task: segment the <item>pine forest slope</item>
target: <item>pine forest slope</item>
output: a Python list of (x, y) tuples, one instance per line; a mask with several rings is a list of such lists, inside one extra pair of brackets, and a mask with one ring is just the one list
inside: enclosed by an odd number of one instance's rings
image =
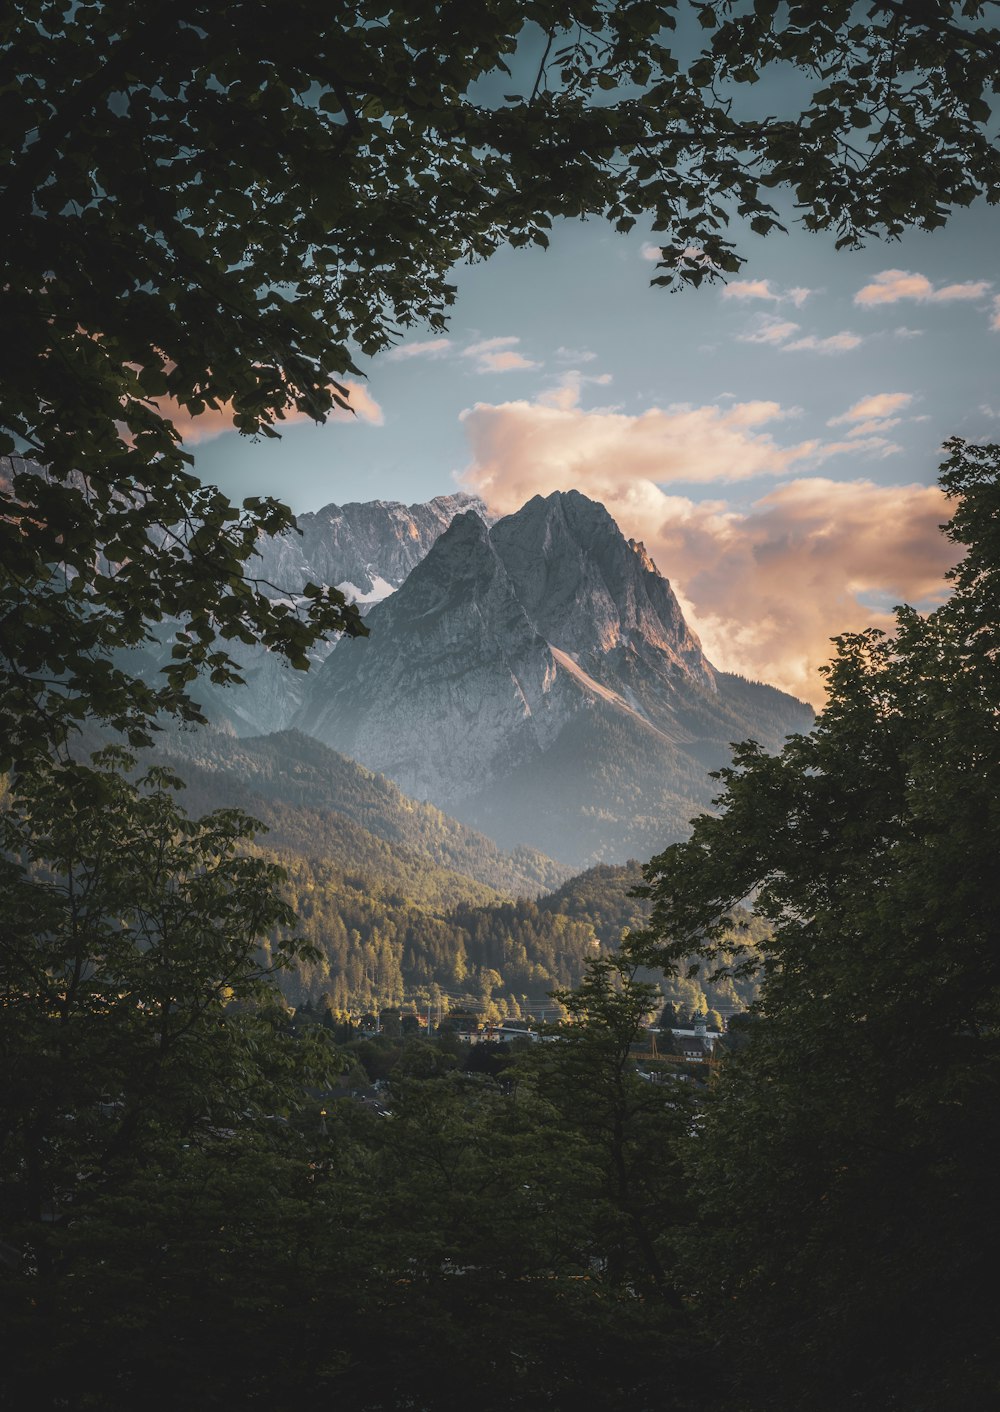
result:
[(281, 863), (288, 873), (288, 899), (300, 917), (300, 933), (315, 945), (320, 957), (281, 979), (291, 1003), (325, 1003), (335, 1010), (354, 1012), (409, 1000), (483, 1003), (495, 997), (501, 1012), (518, 1013), (523, 1005), (542, 1006), (551, 988), (577, 983), (597, 941), (588, 920), (570, 918), (527, 897), (564, 880), (567, 870), (528, 850), (505, 856), (495, 845), (429, 806), (406, 799), (394, 785), (294, 731), (246, 741), (214, 731), (164, 733), (157, 743), (156, 760), (175, 769), (186, 782), (184, 805), (192, 815), (220, 807), (238, 807), (261, 819), (268, 831), (259, 836), (256, 851)]
[(237, 805), (267, 824), (271, 843), (303, 852), (316, 851), (346, 868), (360, 867), (366, 855), (380, 859), (380, 876), (403, 859), (415, 874), (421, 868), (456, 874), (456, 896), (482, 895), (533, 896), (561, 882), (570, 870), (528, 847), (505, 853), (488, 838), (448, 817), (433, 805), (410, 800), (392, 782), (294, 730), (244, 740), (216, 730), (165, 732), (158, 740), (157, 755), (175, 765), (188, 787), (188, 807), (201, 809)]

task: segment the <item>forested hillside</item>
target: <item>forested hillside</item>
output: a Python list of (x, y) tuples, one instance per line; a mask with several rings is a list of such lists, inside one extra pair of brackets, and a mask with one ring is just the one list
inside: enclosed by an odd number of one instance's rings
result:
[(529, 897), (565, 877), (567, 870), (528, 848), (509, 854), (433, 807), (407, 799), (394, 784), (294, 731), (244, 741), (216, 731), (163, 733), (155, 757), (176, 769), (185, 781), (184, 807), (198, 815), (220, 807), (236, 807), (261, 820), (266, 829), (250, 847), (257, 856), (279, 864), (288, 874), (284, 894), (299, 917), (298, 932), (319, 954), (283, 974), (281, 984), (291, 1004), (310, 1002), (353, 1014), (406, 1001), (447, 1005), (461, 998), (480, 1005), (497, 1004), (499, 1013), (519, 1013), (523, 1005), (543, 1006), (552, 987), (577, 983), (595, 943), (592, 926), (540, 908)]
[[(406, 865), (451, 871), (504, 894), (533, 896), (563, 881), (571, 870), (524, 846), (505, 853), (486, 837), (453, 820), (436, 807), (409, 799), (392, 782), (298, 732), (288, 731), (242, 741), (220, 731), (165, 732), (156, 744), (158, 757), (174, 761), (188, 786), (188, 807), (201, 809), (236, 803), (254, 813), (271, 829), (270, 844), (318, 853), (364, 870), (373, 851), (379, 874), (392, 872), (394, 859), (403, 859)], [(430, 877), (422, 883), (427, 895), (435, 894), (436, 882)], [(455, 885), (459, 896), (467, 896), (468, 882)], [(358, 828), (377, 842), (362, 841)]]
[[(568, 880), (555, 891), (539, 900), (540, 909), (589, 924), (604, 948), (617, 948), (625, 932), (638, 933), (650, 923), (651, 904), (635, 892), (645, 889), (643, 865), (632, 860), (622, 865), (599, 864)], [(685, 958), (684, 964), (666, 975), (661, 971), (640, 971), (646, 979), (657, 982), (666, 1002), (673, 1005), (681, 1018), (714, 1010), (726, 1018), (749, 1007), (758, 994), (758, 983), (754, 975), (732, 975), (729, 964), (736, 950), (747, 947), (753, 955), (771, 932), (766, 923), (740, 906), (733, 906), (721, 950), (726, 959), (719, 975), (714, 974), (718, 968), (700, 965), (694, 974), (695, 957)]]
[[(165, 733), (155, 753), (185, 778), (185, 808), (198, 815), (222, 806), (240, 808), (267, 825), (252, 846), (254, 853), (286, 870), (285, 897), (298, 916), (298, 933), (315, 949), (316, 960), (300, 959), (280, 980), (292, 1005), (308, 1004), (354, 1015), (386, 1006), (468, 1006), (503, 1017), (549, 1008), (549, 991), (579, 983), (588, 959), (600, 948), (616, 947), (623, 931), (643, 925), (648, 908), (630, 893), (642, 881), (639, 864), (601, 865), (563, 883), (566, 869), (528, 848), (505, 854), (487, 839), (444, 815), (436, 807), (407, 799), (392, 783), (295, 731), (242, 741), (217, 731)], [(663, 982), (664, 997), (686, 1012), (743, 1009), (753, 989), (738, 994), (729, 980), (711, 986), (702, 978), (675, 977)], [(542, 881), (562, 886), (532, 901)]]
[(469, 1006), (498, 1017), (547, 1009), (549, 992), (560, 986), (577, 984), (597, 946), (590, 926), (557, 913), (544, 912), (532, 900), (497, 900), (485, 906), (461, 903), (446, 910), (417, 904), (405, 898), (375, 896), (371, 887), (350, 884), (321, 864), (279, 853), (265, 853), (286, 867), (290, 879), (285, 894), (299, 916), (299, 933), (321, 953), (317, 962), (301, 962), (281, 979), (282, 988), (294, 1005), (307, 1001), (355, 1015), (387, 1006)]

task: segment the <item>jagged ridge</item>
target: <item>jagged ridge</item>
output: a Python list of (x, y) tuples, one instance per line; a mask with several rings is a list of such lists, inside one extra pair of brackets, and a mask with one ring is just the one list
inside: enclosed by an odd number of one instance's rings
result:
[(296, 725), (395, 780), (410, 795), (431, 800), (508, 844), (524, 840), (572, 865), (650, 853), (686, 832), (689, 818), (711, 800), (706, 771), (727, 759), (729, 742), (752, 735), (770, 748), (811, 720), (809, 708), (778, 691), (742, 683), (710, 666), (674, 595), (641, 544), (626, 540), (605, 508), (574, 491), (537, 498), (490, 528), (474, 510), (458, 515), (394, 596), (369, 611), (370, 640), (340, 643), (309, 687)]

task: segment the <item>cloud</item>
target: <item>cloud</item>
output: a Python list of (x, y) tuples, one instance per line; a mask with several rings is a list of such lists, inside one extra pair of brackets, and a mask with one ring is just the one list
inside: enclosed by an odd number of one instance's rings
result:
[(466, 347), (462, 352), (462, 356), (474, 360), (476, 373), (498, 373), (533, 369), (539, 367), (539, 363), (529, 360), (514, 348), (521, 340), (516, 336), (502, 336), (480, 341)]
[(898, 419), (888, 419), (882, 422), (873, 421), (853, 429), (847, 434), (849, 439), (821, 444), (813, 459), (815, 464), (822, 464), (834, 457), (845, 454), (862, 455), (867, 459), (882, 459), (901, 452), (903, 448), (896, 443), (888, 441), (881, 433), (895, 425)]
[(518, 352), (510, 350), (493, 353), (486, 353), (480, 356), (476, 372), (503, 372), (534, 369), (540, 366), (537, 362), (531, 361)]
[(934, 291), (930, 298), (931, 302), (947, 302), (957, 300), (972, 300), (982, 297), (991, 287), (992, 281), (972, 281), (944, 286)]
[(876, 274), (872, 282), (866, 285), (854, 295), (854, 304), (864, 307), (895, 303), (904, 299), (912, 299), (920, 302), (931, 303), (974, 300), (982, 297), (991, 287), (991, 281), (971, 281), (946, 285), (936, 289), (928, 278), (920, 273), (891, 269)]
[(956, 552), (938, 529), (949, 513), (941, 490), (921, 485), (878, 486), (867, 480), (840, 482), (818, 477), (794, 480), (776, 488), (742, 513), (667, 496), (659, 519), (621, 525), (628, 534), (645, 539), (659, 567), (675, 581), (709, 657), (719, 665), (774, 684), (816, 702), (823, 694), (818, 669), (832, 656), (831, 636), (872, 626), (892, 629), (887, 605), (897, 601), (935, 602), (945, 594), (944, 575)]
[[(234, 430), (233, 421), (234, 411), (231, 403), (223, 403), (217, 408), (208, 408), (201, 414), (193, 416), (172, 398), (162, 397), (155, 400), (159, 411), (171, 421), (187, 446), (194, 446)], [(351, 423), (357, 420), (380, 426), (384, 421), (382, 409), (363, 383), (347, 381), (341, 385), (347, 386), (353, 414), (335, 406), (327, 416), (327, 422)], [(310, 415), (296, 409), (288, 409), (282, 419), (275, 422), (276, 429), (297, 423), (314, 421)]]
[(588, 375), (584, 374), (577, 369), (569, 369), (560, 375), (554, 385), (539, 395), (537, 400), (540, 405), (557, 408), (568, 411), (578, 406), (582, 387), (587, 384), (606, 386), (613, 381), (611, 373)]
[(1000, 295), (994, 297), (992, 305), (991, 330), (1000, 331)]
[(908, 406), (913, 400), (913, 394), (897, 392), (873, 394), (861, 399), (840, 415), (828, 420), (827, 425), (832, 426), (853, 423), (861, 423), (873, 418), (884, 418)]
[(924, 276), (899, 270), (887, 270), (876, 275), (873, 282), (865, 286), (855, 294), (853, 303), (863, 306), (892, 303), (907, 298), (926, 300), (933, 291), (932, 283)]
[(901, 411), (913, 402), (913, 394), (899, 392), (873, 394), (859, 400), (843, 413), (827, 420), (827, 426), (848, 425), (847, 435), (858, 447), (867, 446), (881, 456), (892, 454), (901, 450), (899, 446), (884, 440), (884, 434), (901, 424), (902, 418), (891, 414)]
[(739, 342), (777, 346), (797, 332), (800, 326), (792, 321), (783, 320), (773, 315), (760, 315), (755, 328), (750, 332), (736, 336)]
[(770, 279), (729, 281), (722, 289), (721, 294), (724, 299), (744, 302), (755, 299), (776, 302), (790, 301), (796, 308), (800, 308), (814, 291), (806, 287), (792, 287), (783, 291), (772, 288)]
[(521, 339), (517, 336), (500, 336), (480, 341), (467, 346), (463, 351), (463, 357), (476, 357), (518, 344)]
[(570, 399), (579, 384), (564, 385), (535, 402), (511, 401), (497, 405), (480, 403), (461, 415), (472, 452), (472, 464), (465, 477), (497, 510), (507, 513), (518, 508), (543, 485), (549, 490), (576, 488), (602, 501), (618, 496), (623, 473), (632, 481), (705, 483), (784, 474), (797, 463), (815, 455), (818, 443), (810, 440), (790, 446), (779, 445), (768, 428), (791, 415), (777, 403), (760, 401), (719, 406), (653, 408), (637, 416), (609, 409), (583, 411)]
[(737, 280), (729, 282), (721, 289), (722, 298), (742, 301), (753, 299), (760, 299), (772, 301), (777, 301), (781, 296), (770, 288), (770, 280)]
[(783, 352), (800, 351), (813, 351), (825, 354), (836, 354), (848, 351), (860, 345), (864, 338), (847, 330), (824, 338), (811, 334), (789, 341), (801, 329), (799, 324), (772, 314), (759, 314), (751, 331), (737, 335), (737, 341), (780, 348)]
[(400, 361), (416, 358), (438, 359), (449, 353), (453, 347), (451, 339), (446, 338), (435, 338), (433, 339), (398, 345), (385, 354), (387, 361)]
[(894, 417), (887, 418), (871, 418), (852, 427), (847, 434), (849, 438), (868, 438), (881, 435), (899, 425), (903, 419)]
[(864, 341), (862, 337), (847, 330), (824, 338), (819, 338), (814, 335), (808, 335), (793, 342), (782, 344), (782, 351), (814, 351), (825, 354), (836, 354), (848, 351), (858, 346)]
[[(348, 388), (350, 404), (359, 419), (373, 425), (382, 425), (384, 420), (382, 409), (364, 384), (350, 381), (345, 384)], [(336, 408), (330, 419), (343, 421), (352, 419), (349, 413)]]
[[(770, 401), (720, 406), (654, 408), (639, 416), (583, 410), (564, 404), (517, 402), (476, 406), (462, 415), (472, 459), (461, 481), (501, 514), (513, 512), (534, 495), (575, 488), (605, 504), (627, 535), (644, 541), (661, 570), (670, 577), (710, 658), (720, 667), (773, 683), (816, 702), (823, 694), (817, 668), (829, 659), (831, 636), (871, 624), (887, 626), (886, 604), (895, 601), (923, 602), (943, 593), (943, 576), (955, 553), (937, 529), (949, 512), (939, 489), (920, 485), (880, 486), (863, 479), (846, 482), (802, 475), (800, 469), (839, 454), (887, 456), (899, 449), (883, 437), (864, 434), (822, 446), (815, 441), (782, 447), (771, 430), (791, 413)], [(796, 475), (740, 512), (720, 500), (697, 502), (671, 490), (671, 482), (723, 483), (761, 475)], [(847, 426), (864, 429), (864, 402), (892, 411), (889, 392), (855, 403)]]

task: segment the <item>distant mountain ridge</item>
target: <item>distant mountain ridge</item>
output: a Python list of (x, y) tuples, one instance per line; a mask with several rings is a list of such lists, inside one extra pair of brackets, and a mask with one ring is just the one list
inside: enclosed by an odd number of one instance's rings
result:
[(155, 756), (175, 768), (186, 783), (185, 805), (192, 814), (220, 807), (239, 807), (266, 824), (266, 845), (320, 856), (351, 874), (365, 873), (376, 859), (379, 876), (412, 893), (416, 871), (446, 873), (447, 900), (482, 900), (488, 895), (533, 897), (563, 882), (569, 870), (527, 847), (504, 852), (493, 841), (443, 814), (435, 806), (406, 798), (393, 782), (293, 730), (240, 739), (217, 730), (165, 731), (157, 738)]
[(317, 511), (296, 515), (297, 529), (262, 539), (247, 572), (276, 587), (272, 591), (278, 594), (297, 591), (308, 581), (337, 587), (363, 608), (382, 599), (399, 586), (457, 514), (472, 510), (488, 519), (487, 507), (479, 498), (460, 492), (409, 505), (383, 500), (328, 505)]
[(774, 750), (787, 734), (810, 726), (811, 708), (776, 690), (716, 671), (686, 624), (675, 595), (640, 543), (626, 540), (605, 508), (575, 490), (536, 498), (491, 527), (473, 508), (458, 514), (396, 592), (369, 611), (370, 640), (340, 641), (306, 686), (295, 726), (395, 780), (408, 795), (431, 800), (507, 845), (524, 841), (572, 866), (648, 855), (687, 832), (689, 818), (708, 804), (713, 790), (706, 771), (726, 762), (731, 741), (752, 737)]
[[(296, 529), (260, 539), (256, 553), (247, 564), (247, 573), (268, 597), (294, 600), (307, 582), (338, 587), (363, 612), (394, 592), (457, 515), (472, 510), (489, 519), (489, 513), (481, 500), (465, 493), (457, 493), (410, 505), (392, 501), (352, 502), (298, 515)], [(214, 723), (226, 726), (242, 737), (287, 729), (301, 705), (307, 678), (264, 649), (233, 644), (229, 650), (242, 666), (246, 688), (237, 691), (216, 687), (205, 679), (194, 692)], [(149, 671), (154, 671), (168, 659), (171, 643), (167, 640), (145, 654), (150, 660)], [(324, 661), (334, 644), (320, 643), (311, 652), (314, 665)]]

